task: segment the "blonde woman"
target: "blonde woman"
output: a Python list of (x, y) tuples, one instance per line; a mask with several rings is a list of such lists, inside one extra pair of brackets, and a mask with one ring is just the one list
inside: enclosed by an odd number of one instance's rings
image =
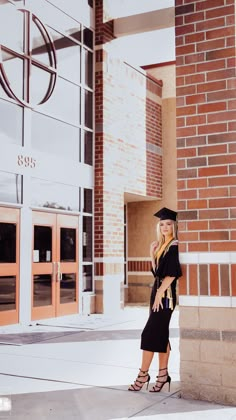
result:
[(150, 245), (150, 253), (152, 265), (152, 272), (155, 280), (153, 286), (150, 299), (150, 314), (141, 336), (142, 364), (138, 375), (134, 383), (127, 389), (130, 391), (140, 391), (145, 383), (147, 383), (147, 389), (150, 381), (149, 368), (153, 359), (154, 353), (158, 353), (159, 361), (159, 370), (155, 384), (149, 392), (160, 392), (164, 385), (168, 383), (170, 391), (171, 378), (168, 372), (168, 361), (171, 348), (169, 340), (169, 325), (172, 314), (176, 304), (176, 284), (177, 280), (182, 274), (179, 258), (177, 234), (177, 212), (164, 207), (155, 214), (160, 220), (157, 226), (157, 240)]

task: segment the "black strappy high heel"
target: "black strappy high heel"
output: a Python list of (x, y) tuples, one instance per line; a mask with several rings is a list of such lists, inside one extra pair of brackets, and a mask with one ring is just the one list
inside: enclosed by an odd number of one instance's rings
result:
[[(156, 383), (153, 387), (151, 391), (150, 389), (149, 392), (160, 392), (164, 385), (167, 383), (169, 384), (169, 393), (170, 391), (171, 377), (169, 376), (167, 368), (162, 368), (164, 369), (159, 369), (159, 372), (165, 370), (166, 370), (166, 374), (162, 375), (159, 375), (155, 378), (157, 378)], [(162, 377), (167, 377), (166, 381), (162, 381), (158, 379), (160, 378), (164, 378)]]
[[(146, 389), (148, 389), (149, 384), (150, 380), (150, 376), (148, 372), (149, 371), (142, 371), (140, 368), (140, 372), (144, 374), (142, 375), (139, 374), (134, 382), (128, 389), (130, 391), (140, 391), (145, 383), (147, 383), (147, 385)], [(143, 377), (147, 377), (147, 380), (145, 381), (140, 381), (139, 378), (145, 378)]]

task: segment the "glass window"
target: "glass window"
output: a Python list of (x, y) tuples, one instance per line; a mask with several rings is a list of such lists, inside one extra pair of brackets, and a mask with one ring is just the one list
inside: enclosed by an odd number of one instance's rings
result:
[[(48, 66), (50, 65), (49, 48), (48, 44), (45, 40), (45, 35), (42, 31), (41, 26), (39, 29), (39, 26), (33, 21), (32, 20), (31, 29), (31, 33), (32, 53), (32, 57), (38, 61)], [(48, 37), (46, 36), (47, 41), (48, 41)]]
[(90, 29), (86, 28), (84, 28), (83, 33), (83, 38), (84, 36), (83, 42), (86, 46), (92, 49), (93, 49), (93, 33)]
[(3, 202), (9, 203), (22, 204), (22, 179), (23, 179), (22, 175), (0, 171), (0, 201)]
[(6, 1), (1, 1), (0, 8), (0, 35), (1, 45), (2, 45), (11, 49), (14, 51), (21, 53), (23, 52), (23, 13), (19, 12), (14, 5)]
[(84, 119), (86, 128), (87, 127), (91, 129), (93, 128), (93, 96), (92, 92), (88, 91), (85, 91), (85, 106), (84, 108), (85, 112)]
[(83, 265), (83, 291), (85, 292), (92, 291), (93, 287), (93, 266), (91, 265)]
[(16, 225), (12, 223), (5, 223), (1, 222), (0, 225), (0, 263), (15, 263), (16, 261)]
[[(27, 0), (27, 7), (31, 10), (46, 24), (54, 28), (56, 23), (57, 29), (68, 35), (73, 37), (80, 42), (81, 39), (81, 26), (79, 22), (81, 17), (81, 10), (78, 4), (78, 0), (51, 0), (50, 2), (43, 0)], [(60, 9), (61, 9), (68, 14), (62, 13)], [(78, 18), (78, 21), (74, 20)], [(54, 2), (55, 6), (52, 4)]]
[(86, 262), (91, 262), (92, 260), (92, 217), (87, 216), (83, 216), (83, 261)]
[[(80, 88), (77, 86), (59, 77), (58, 76), (56, 83), (55, 88), (52, 95), (48, 101), (40, 105), (40, 111), (47, 114), (54, 116), (64, 121), (70, 122), (71, 124), (78, 125), (80, 124)], [(32, 86), (34, 90), (33, 98), (34, 102), (39, 98), (43, 99), (42, 98), (42, 92), (45, 92), (46, 80), (48, 84), (48, 78), (47, 73), (43, 75), (43, 70), (40, 74), (37, 69), (37, 72), (33, 72)]]
[(85, 83), (88, 87), (93, 88), (93, 54), (89, 51), (85, 50)]
[(80, 83), (81, 79), (81, 47), (70, 39), (59, 33), (51, 30), (51, 34), (54, 41), (54, 45), (56, 50), (57, 62), (57, 66), (58, 74), (76, 83)]
[(4, 100), (0, 100), (0, 114), (1, 118), (0, 131), (0, 142), (2, 145), (9, 144), (13, 144), (22, 145), (23, 133), (23, 109), (19, 106), (11, 103)]
[(16, 277), (14, 276), (1, 276), (0, 279), (0, 311), (4, 311), (17, 309), (16, 308)]
[(81, 20), (81, 10), (82, 8), (85, 12), (85, 7), (87, 6), (84, 0), (50, 0), (51, 3), (56, 5), (57, 8), (59, 8), (64, 11), (67, 15), (71, 16), (79, 21)]
[(93, 210), (93, 191), (90, 189), (84, 189), (84, 207), (83, 212), (85, 213), (89, 213), (91, 214)]
[(69, 303), (76, 302), (76, 274), (72, 273), (66, 274), (62, 273), (62, 278), (60, 282), (60, 304), (64, 304)]
[[(50, 83), (51, 77), (52, 77), (51, 73), (34, 65), (31, 66), (30, 83), (30, 102), (35, 105), (39, 104), (44, 98), (47, 93)], [(55, 91), (54, 89), (54, 93), (55, 95)], [(39, 106), (42, 107), (42, 105)]]
[(44, 115), (40, 114), (36, 112), (32, 112), (32, 124), (31, 128), (32, 132), (31, 140), (32, 144), (32, 147), (43, 152), (49, 153), (54, 155), (63, 156), (66, 160), (66, 158), (71, 159), (78, 162), (80, 159), (80, 130), (79, 128)]
[(33, 206), (65, 210), (70, 211), (79, 211), (80, 206), (79, 195), (79, 187), (57, 183), (36, 178), (31, 178), (32, 186), (31, 205)]
[(84, 163), (85, 163), (92, 166), (93, 164), (93, 133), (91, 132), (85, 131), (84, 134)]
[(34, 275), (33, 282), (33, 306), (36, 307), (51, 305), (52, 303), (52, 276), (49, 274), (41, 274), (39, 275)]
[[(3, 66), (8, 82), (10, 88), (16, 97), (20, 99), (21, 101), (23, 98), (23, 68), (24, 64), (23, 59), (19, 58), (8, 52), (3, 50), (2, 53)], [(7, 89), (8, 87), (4, 81), (4, 85), (5, 85)], [(17, 73), (17, 78), (16, 76)]]
[(52, 228), (47, 226), (36, 226), (35, 224), (34, 229), (34, 243), (33, 258), (33, 262), (39, 262), (37, 263), (47, 262), (51, 262), (52, 260)]
[(72, 262), (76, 261), (76, 229), (70, 228), (61, 228), (60, 231), (60, 261), (63, 262)]

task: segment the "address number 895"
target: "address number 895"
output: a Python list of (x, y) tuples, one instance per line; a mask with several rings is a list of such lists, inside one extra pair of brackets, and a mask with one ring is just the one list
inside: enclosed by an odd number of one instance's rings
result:
[(29, 156), (18, 155), (18, 157), (17, 162), (19, 166), (29, 167), (31, 168), (35, 168), (36, 164), (36, 159), (33, 158)]

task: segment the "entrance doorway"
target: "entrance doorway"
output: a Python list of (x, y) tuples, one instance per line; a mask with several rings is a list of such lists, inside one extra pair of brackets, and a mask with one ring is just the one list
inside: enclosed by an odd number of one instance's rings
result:
[(0, 325), (14, 324), (19, 322), (19, 247), (19, 221), (20, 211), (16, 209), (1, 207), (0, 210)]
[(78, 231), (79, 217), (75, 216), (38, 212), (33, 212), (33, 244), (32, 267), (32, 320), (78, 313), (78, 275), (79, 263), (78, 240)]

